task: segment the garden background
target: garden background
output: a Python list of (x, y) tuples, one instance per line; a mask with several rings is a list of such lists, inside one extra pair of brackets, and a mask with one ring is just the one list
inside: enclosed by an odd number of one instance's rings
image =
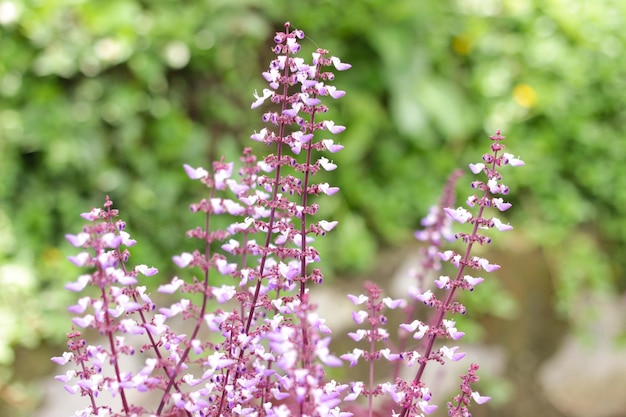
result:
[[(41, 382), (55, 371), (49, 357), (61, 353), (70, 318), (65, 308), (76, 299), (62, 287), (80, 273), (65, 258), (73, 252), (63, 235), (80, 231), (82, 220), (78, 214), (100, 205), (109, 194), (139, 244), (133, 250), (133, 261), (159, 267), (163, 281), (176, 273), (170, 256), (192, 248), (183, 233), (197, 222), (186, 206), (204, 191), (187, 179), (181, 165), (206, 166), (223, 155), (232, 160), (261, 126), (260, 111), (250, 111), (253, 90), (265, 87), (260, 75), (271, 57), (271, 37), (288, 20), (307, 34), (304, 48), (324, 47), (354, 66), (335, 83), (348, 94), (330, 110), (332, 119), (348, 128), (340, 139), (346, 150), (333, 156), (339, 167), (328, 179), (342, 191), (323, 205), (324, 214), (340, 221), (340, 226), (316, 245), (323, 255), (326, 281), (337, 293), (358, 292), (362, 278), (386, 284), (420, 248), (412, 235), (453, 169), (478, 160), (488, 145), (487, 136), (500, 128), (507, 137), (507, 149), (527, 162), (524, 168), (505, 172), (514, 206), (506, 215), (516, 229), (496, 238), (488, 256), (504, 267), (466, 301), (472, 322), (465, 323), (469, 342), (503, 349), (502, 373), (491, 378), (483, 372), (493, 403), (474, 409), (475, 415), (579, 416), (585, 400), (571, 388), (560, 403), (558, 388), (571, 382), (569, 377), (551, 380), (545, 369), (569, 343), (579, 349), (578, 360), (565, 361), (555, 369), (571, 368), (572, 374), (612, 386), (625, 386), (626, 309), (624, 300), (626, 256), (626, 105), (626, 3), (618, 0), (428, 0), (265, 0), (148, 1), (0, 0), (0, 415), (29, 416), (44, 401)], [(586, 400), (596, 405), (621, 398), (606, 389)], [(469, 192), (467, 175), (458, 186), (460, 203)], [(625, 416), (619, 411), (591, 413), (597, 417)], [(608, 365), (594, 362), (596, 355), (608, 358)]]

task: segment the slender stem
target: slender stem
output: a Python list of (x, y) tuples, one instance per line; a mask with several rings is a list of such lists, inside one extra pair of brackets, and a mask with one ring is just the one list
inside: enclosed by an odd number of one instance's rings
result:
[[(209, 287), (211, 250), (210, 243), (210, 224), (211, 212), (207, 211), (205, 218), (205, 251), (204, 255), (205, 263), (203, 267), (204, 271), (202, 302), (191, 337), (189, 339), (186, 347), (170, 375), (170, 379), (163, 395), (156, 414), (160, 415), (168, 399), (168, 395), (175, 383), (175, 379), (189, 355), (192, 348), (191, 342), (196, 339), (202, 325), (208, 302), (208, 291)], [(211, 187), (210, 198), (214, 197), (215, 189)], [(185, 409), (185, 413), (190, 416), (189, 412)]]
[[(433, 349), (436, 337), (436, 333), (431, 333), (417, 372), (413, 380), (415, 387), (420, 382)], [(431, 328), (439, 329), (442, 324), (447, 311), (447, 307), (451, 304), (456, 292), (457, 286), (453, 284), (438, 312), (434, 323)], [(459, 282), (463, 279), (465, 267), (467, 266), (473, 246), (474, 240), (470, 238), (462, 261), (460, 263), (457, 273), (453, 282), (455, 283)], [(471, 235), (472, 237), (477, 236), (481, 220), (485, 209), (485, 205), (480, 205), (479, 210), (474, 222)], [(399, 417), (407, 417), (409, 410), (413, 404), (411, 399), (403, 408)], [(495, 169), (498, 151), (494, 151), (494, 161), (491, 170)], [(488, 188), (484, 193), (485, 199), (489, 194)]]
[[(118, 389), (125, 413), (128, 415), (130, 409), (126, 398), (125, 391), (121, 385), (121, 375), (118, 358), (119, 359), (117, 350), (113, 336), (114, 332), (112, 328), (111, 318), (108, 311), (109, 306), (108, 299), (106, 292), (106, 287), (101, 287), (101, 294), (103, 302), (103, 308), (106, 327), (106, 331), (111, 351), (111, 361), (114, 368), (116, 378), (119, 385)], [(100, 274), (104, 275), (105, 274), (100, 265), (98, 267)]]
[[(308, 203), (308, 190), (310, 179), (310, 170), (312, 158), (312, 148), (310, 140), (306, 145), (306, 158), (303, 183), (302, 188), (302, 206), (303, 208), (301, 216), (301, 243), (300, 276), (301, 278), (299, 299), (304, 300), (306, 289), (306, 251), (307, 245), (306, 241), (307, 229), (307, 215), (306, 210)], [(308, 352), (309, 341), (307, 324), (306, 319), (301, 321), (303, 343), (302, 368), (308, 368), (310, 364)], [(312, 109), (309, 132), (313, 135), (315, 123), (315, 108)], [(319, 75), (321, 70), (321, 59), (317, 66), (316, 76), (319, 80)], [(313, 98), (317, 98), (317, 93), (313, 93)]]

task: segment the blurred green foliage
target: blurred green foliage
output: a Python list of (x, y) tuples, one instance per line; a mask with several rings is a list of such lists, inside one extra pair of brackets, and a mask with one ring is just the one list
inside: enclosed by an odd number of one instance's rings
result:
[[(459, 164), (476, 161), (486, 147), (486, 137), (499, 127), (508, 137), (509, 150), (525, 159), (527, 167), (507, 173), (515, 207), (510, 214), (519, 244), (540, 246), (553, 269), (561, 310), (565, 315), (582, 291), (624, 289), (626, 234), (626, 141), (621, 137), (626, 121), (623, 90), (626, 84), (626, 3), (618, 0), (460, 0), (456, 1), (374, 0), (241, 0), (153, 1), (1, 0), (0, 5), (0, 297), (0, 364), (10, 365), (15, 345), (34, 347), (43, 340), (61, 341), (68, 324), (64, 308), (71, 300), (62, 287), (78, 273), (64, 258), (72, 252), (62, 237), (81, 228), (79, 213), (101, 204), (108, 193), (125, 218), (132, 236), (140, 242), (132, 254), (137, 261), (157, 266), (168, 276), (171, 256), (186, 246), (184, 231), (198, 220), (187, 214), (187, 204), (202, 192), (185, 178), (181, 164), (206, 165), (223, 155), (234, 160), (254, 129), (261, 128), (260, 111), (249, 111), (253, 90), (265, 87), (260, 74), (270, 58), (271, 35), (287, 20), (310, 36), (305, 48), (325, 47), (354, 68), (337, 77), (336, 84), (349, 93), (328, 115), (348, 129), (339, 139), (347, 149), (333, 157), (340, 168), (330, 178), (343, 192), (322, 207), (322, 216), (341, 219), (341, 226), (322, 243), (328, 270), (358, 274), (371, 268), (381, 245), (405, 245), (430, 204), (434, 203), (448, 173)], [(467, 178), (461, 180), (460, 196), (467, 194)], [(14, 378), (5, 366), (1, 380)]]

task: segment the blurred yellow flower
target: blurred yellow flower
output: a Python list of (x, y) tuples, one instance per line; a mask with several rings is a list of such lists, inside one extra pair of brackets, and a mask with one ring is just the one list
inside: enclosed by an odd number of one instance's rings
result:
[(537, 98), (537, 94), (535, 90), (530, 85), (526, 84), (517, 84), (513, 89), (513, 97), (516, 103), (523, 107), (527, 108), (531, 108), (536, 104)]
[(468, 36), (461, 34), (462, 35), (455, 36), (452, 40), (452, 49), (459, 55), (467, 55), (472, 48), (472, 40)]

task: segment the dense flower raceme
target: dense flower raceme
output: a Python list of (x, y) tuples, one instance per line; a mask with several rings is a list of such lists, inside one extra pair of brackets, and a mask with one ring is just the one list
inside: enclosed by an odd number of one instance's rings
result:
[[(451, 316), (465, 313), (465, 307), (455, 300), (456, 289), (473, 290), (484, 278), (469, 274), (470, 269), (492, 272), (500, 267), (471, 254), (473, 245), (491, 243), (482, 229), (511, 230), (511, 226), (496, 217), (485, 217), (487, 207), (504, 211), (512, 206), (502, 198), (509, 190), (501, 181), (501, 167), (524, 165), (521, 160), (505, 152), (500, 131), (491, 137), (493, 144), (481, 163), (469, 165), (474, 174), (485, 174), (487, 179), (471, 182), (476, 192), (466, 200), (468, 208), (453, 208), (454, 186), (460, 175), (457, 171), (449, 179), (438, 208), (433, 208), (415, 237), (428, 243), (415, 286), (404, 299), (386, 298), (375, 284), (366, 284), (366, 294), (348, 296), (359, 309), (351, 316), (359, 328), (348, 335), (359, 346), (338, 358), (329, 351), (330, 331), (309, 299), (309, 286), (322, 283), (322, 272), (314, 265), (321, 259), (311, 242), (335, 228), (338, 222), (317, 218), (319, 194), (332, 195), (339, 190), (328, 183), (313, 183), (315, 173), (336, 169), (330, 155), (344, 148), (331, 137), (346, 129), (327, 119), (319, 119), (328, 109), (323, 101), (341, 98), (345, 93), (328, 83), (334, 79), (332, 69), (342, 71), (351, 67), (321, 49), (315, 50), (310, 63), (297, 56), (304, 33), (287, 25), (285, 32), (275, 34), (274, 59), (263, 76), (270, 87), (255, 95), (252, 107), (273, 106), (261, 116), (268, 126), (253, 134), (250, 139), (266, 144), (271, 153), (260, 159), (247, 147), (238, 162), (215, 161), (210, 168), (183, 166), (189, 177), (207, 186), (207, 197), (191, 205), (191, 212), (204, 214), (203, 226), (187, 231), (187, 236), (198, 241), (199, 250), (174, 255), (174, 264), (200, 273), (191, 280), (175, 277), (159, 286), (158, 291), (176, 299), (170, 306), (157, 308), (137, 277), (154, 275), (159, 271), (146, 265), (128, 266), (133, 241), (108, 197), (103, 207), (81, 215), (89, 222), (79, 234), (66, 236), (70, 243), (83, 250), (69, 260), (89, 271), (67, 286), (68, 290), (87, 293), (68, 309), (76, 316), (68, 340), (68, 351), (52, 360), (59, 364), (73, 363), (75, 368), (57, 377), (70, 393), (86, 396), (89, 404), (75, 416), (328, 416), (373, 415), (375, 397), (383, 415), (420, 416), (435, 411), (432, 396), (422, 376), (427, 363), (461, 360), (465, 355), (454, 343), (464, 335)], [(469, 402), (483, 403), (490, 399), (473, 390), (478, 366), (473, 363), (462, 377), (461, 393), (448, 403), (449, 416), (467, 416)], [(351, 367), (364, 360), (369, 364), (369, 380), (340, 383), (326, 378), (326, 367), (340, 366), (344, 360)], [(385, 310), (402, 309), (406, 320), (399, 327), (398, 345), (394, 345)], [(438, 273), (443, 260), (458, 269), (455, 276), (440, 275), (429, 289), (427, 271)], [(386, 382), (374, 373), (375, 361), (393, 362), (392, 378)], [(123, 367), (124, 358), (139, 354), (145, 359), (137, 372)], [(104, 337), (104, 343), (88, 344), (81, 329), (94, 329)], [(435, 313), (428, 322), (416, 318), (416, 306), (423, 303)], [(443, 242), (456, 237), (466, 244), (463, 251), (444, 250)], [(472, 225), (470, 233), (451, 233), (451, 221)], [(224, 230), (213, 227), (215, 216), (228, 216), (231, 224)], [(413, 378), (405, 381), (399, 377), (399, 368), (416, 369)], [(142, 393), (151, 393), (149, 402), (128, 399)], [(358, 398), (365, 398), (366, 405), (357, 405)], [(112, 396), (105, 402), (100, 394)]]
[[(421, 269), (416, 275), (416, 287), (409, 289), (409, 300), (394, 300), (382, 297), (381, 291), (375, 284), (367, 283), (365, 294), (348, 296), (351, 302), (364, 308), (353, 313), (353, 320), (360, 328), (349, 335), (355, 342), (367, 344), (365, 348), (358, 347), (340, 357), (354, 366), (361, 360), (369, 362), (370, 378), (369, 383), (359, 383), (361, 394), (370, 398), (369, 410), (372, 409), (372, 397), (386, 393), (391, 400), (383, 403), (393, 416), (418, 416), (432, 413), (438, 407), (431, 403), (432, 396), (422, 376), (428, 363), (435, 362), (442, 364), (449, 360), (456, 361), (463, 359), (466, 355), (454, 343), (464, 336), (450, 315), (466, 313), (465, 307), (454, 299), (457, 289), (471, 291), (485, 279), (470, 274), (470, 269), (489, 273), (498, 269), (499, 265), (490, 263), (487, 259), (471, 255), (473, 246), (491, 243), (491, 238), (483, 234), (483, 230), (494, 229), (501, 231), (511, 230), (512, 226), (495, 217), (486, 217), (486, 211), (489, 207), (503, 212), (512, 206), (502, 198), (510, 191), (502, 182), (501, 168), (506, 165), (515, 166), (524, 165), (523, 161), (504, 151), (503, 137), (498, 130), (492, 137), (490, 152), (483, 155), (483, 162), (469, 165), (474, 174), (486, 175), (486, 179), (474, 180), (471, 185), (476, 192), (467, 198), (466, 204), (470, 210), (460, 207), (455, 209), (448, 207), (454, 203), (454, 186), (461, 174), (457, 171), (451, 175), (438, 206), (431, 209), (429, 215), (421, 222), (425, 229), (416, 232), (415, 236), (429, 245), (422, 254)], [(466, 375), (462, 376), (461, 393), (448, 403), (448, 415), (459, 417), (470, 416), (468, 408), (471, 399), (480, 405), (491, 399), (473, 390), (471, 385), (479, 380), (476, 372), (479, 365), (471, 364)], [(390, 333), (386, 328), (387, 321), (384, 310), (403, 309), (405, 313), (405, 322), (400, 325), (399, 344), (393, 345)], [(394, 370), (391, 382), (375, 382), (373, 364), (377, 361), (388, 361)], [(441, 269), (440, 261), (449, 262), (456, 268), (455, 276), (440, 275), (433, 281), (435, 288), (428, 288), (426, 272), (435, 273)], [(432, 319), (423, 321), (415, 317), (416, 303), (425, 305), (433, 311)], [(460, 239), (465, 246), (463, 251), (443, 250), (443, 241)], [(399, 364), (409, 368), (416, 367), (413, 379), (406, 381), (399, 378)], [(451, 232), (451, 221), (471, 225), (470, 233), (460, 232), (455, 234)], [(408, 345), (408, 339), (417, 340), (417, 347)], [(437, 338), (442, 341), (436, 345)]]
[[(347, 393), (351, 386), (325, 380), (324, 366), (341, 366), (341, 360), (329, 353), (330, 331), (309, 300), (309, 285), (322, 283), (322, 273), (313, 265), (321, 259), (311, 242), (334, 228), (338, 222), (316, 218), (319, 194), (332, 195), (339, 189), (327, 183), (313, 183), (312, 178), (319, 171), (336, 169), (330, 155), (344, 148), (331, 138), (346, 128), (322, 117), (328, 110), (323, 101), (341, 98), (345, 93), (328, 83), (334, 79), (332, 69), (342, 71), (351, 67), (322, 49), (315, 50), (310, 63), (297, 56), (304, 33), (286, 26), (286, 32), (276, 33), (274, 51), (277, 55), (263, 75), (269, 86), (261, 95), (255, 93), (254, 109), (268, 101), (278, 110), (268, 110), (261, 119), (269, 125), (250, 137), (269, 146), (274, 152), (258, 160), (250, 148), (244, 149), (237, 178), (234, 162), (214, 161), (211, 170), (184, 165), (187, 176), (206, 185), (209, 196), (191, 205), (191, 211), (205, 214), (204, 226), (186, 232), (188, 237), (199, 240), (202, 249), (173, 256), (174, 263), (181, 268), (192, 268), (202, 275), (190, 282), (176, 276), (157, 291), (179, 297), (168, 307), (156, 309), (143, 286), (137, 286), (136, 273), (154, 275), (157, 271), (142, 265), (126, 271), (132, 242), (108, 199), (104, 210), (96, 209), (82, 216), (93, 222), (77, 235), (67, 235), (70, 243), (88, 250), (69, 260), (92, 270), (67, 287), (78, 292), (90, 286), (97, 288), (97, 295), (84, 297), (69, 310), (78, 315), (73, 321), (78, 328), (96, 328), (109, 342), (105, 345), (88, 345), (79, 330), (69, 333), (68, 352), (52, 360), (58, 363), (74, 362), (76, 369), (58, 377), (70, 392), (89, 396), (89, 406), (77, 412), (79, 416), (146, 415), (168, 416), (295, 415), (346, 416), (337, 406), (356, 397)], [(147, 353), (144, 367), (135, 374), (118, 366), (123, 355)], [(160, 402), (149, 406), (129, 403), (127, 392), (161, 392)], [(98, 394), (105, 391), (119, 399), (120, 409), (98, 403)], [(230, 216), (233, 221), (225, 230), (212, 229), (212, 219), (217, 216)], [(184, 331), (176, 332), (171, 322), (182, 319)], [(115, 368), (113, 376), (104, 376), (102, 369), (112, 364)], [(137, 348), (128, 340), (146, 337)]]

